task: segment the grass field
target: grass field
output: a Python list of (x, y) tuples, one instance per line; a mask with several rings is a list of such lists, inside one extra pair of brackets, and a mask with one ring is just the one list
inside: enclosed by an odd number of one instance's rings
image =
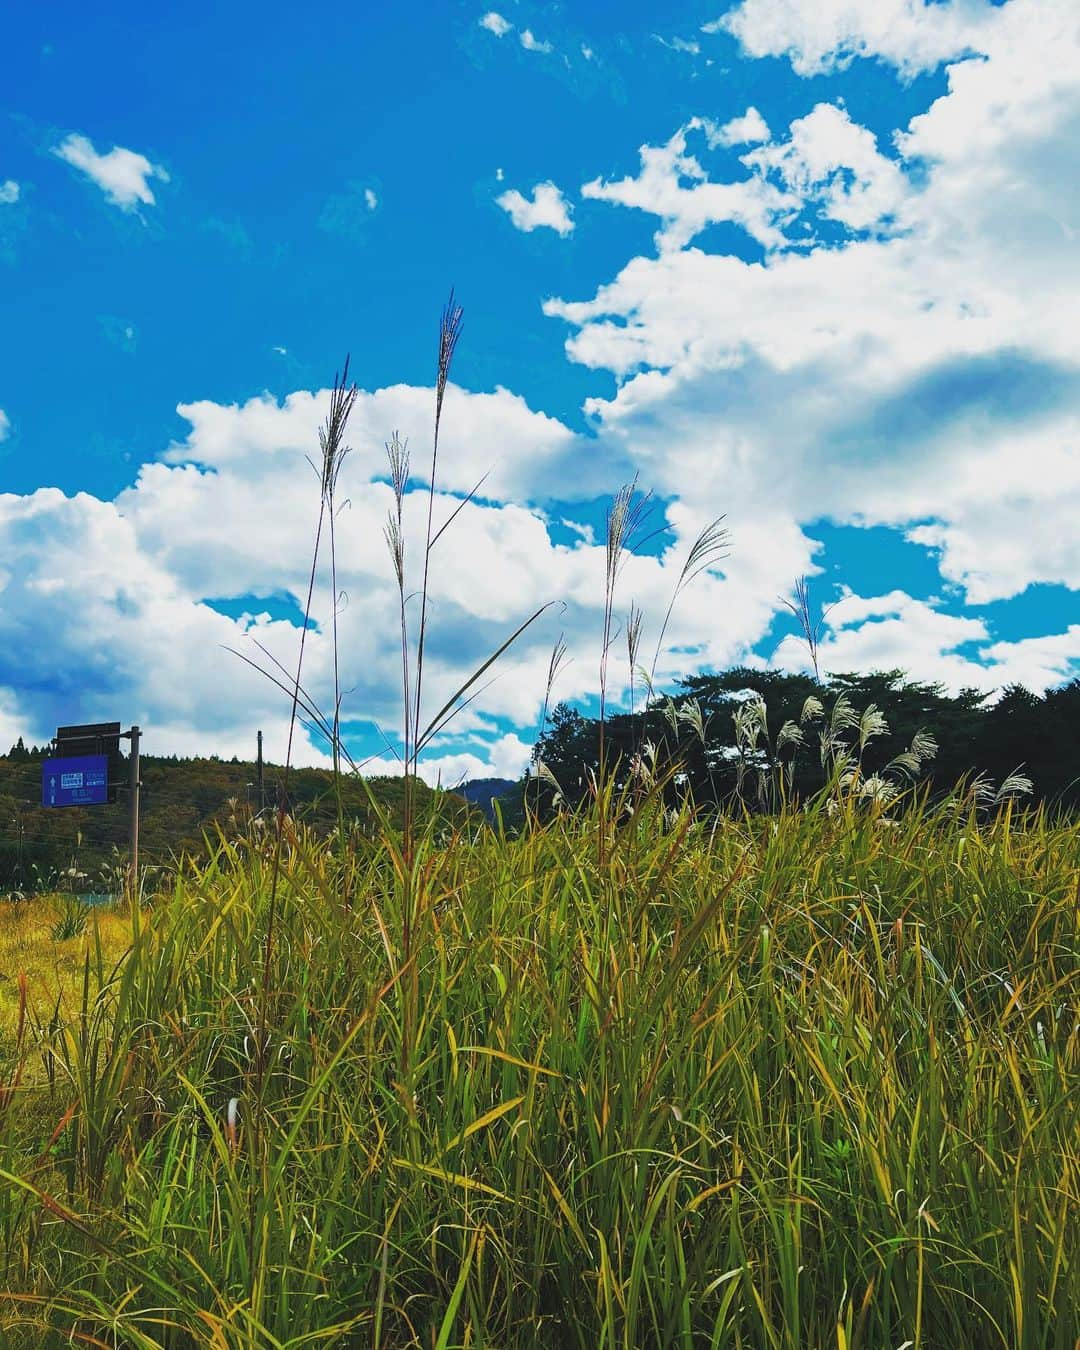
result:
[[(47, 895), (14, 903), (0, 902), (0, 1055), (15, 1036), (22, 1004), (31, 1021), (47, 1022), (58, 1012), (68, 1018), (78, 1010), (85, 959), (99, 943), (104, 957), (112, 963), (120, 959), (129, 944), (130, 925), (126, 915), (109, 908), (86, 910), (83, 930), (58, 940), (53, 932), (77, 906), (72, 899), (58, 895)], [(25, 1000), (21, 986), (25, 982)]]
[[(0, 1344), (113, 1346), (642, 1347), (1073, 1347), (1080, 1332), (1080, 831), (1036, 816), (981, 825), (968, 815), (915, 809), (892, 825), (875, 808), (696, 824), (643, 806), (628, 825), (602, 836), (598, 815), (566, 819), (522, 838), (424, 839), (411, 869), (391, 838), (334, 846), (301, 835), (286, 847), (275, 897), (267, 842), (230, 842), (205, 870), (135, 915), (105, 914), (63, 952), (50, 943), (55, 914), (3, 912), (0, 1081)], [(33, 1008), (18, 1037), (19, 970)]]

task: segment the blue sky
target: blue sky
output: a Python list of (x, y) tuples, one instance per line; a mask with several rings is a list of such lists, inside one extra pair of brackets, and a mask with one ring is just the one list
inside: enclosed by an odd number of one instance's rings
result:
[[(353, 750), (389, 761), (398, 708), (383, 443), (395, 428), (409, 436), (416, 473), (409, 518), (422, 516), (437, 313), (451, 284), (466, 308), (439, 483), (441, 511), (489, 469), (484, 500), (465, 509), (436, 566), (430, 698), (435, 702), (539, 603), (554, 606), (503, 665), (499, 680), (432, 753), (429, 773), (517, 772), (534, 734), (551, 643), (563, 631), (573, 658), (555, 695), (589, 702), (597, 687), (604, 499), (634, 474), (655, 496), (653, 523), (668, 527), (623, 570), (618, 606), (640, 603), (655, 631), (695, 530), (722, 512), (732, 533), (730, 558), (682, 599), (657, 670), (662, 680), (735, 662), (802, 664), (780, 598), (804, 572), (831, 615), (822, 657), (831, 670), (896, 666), (951, 686), (1056, 685), (1080, 673), (1080, 340), (1076, 329), (1080, 195), (1072, 151), (1080, 121), (1080, 21), (1071, 0), (879, 0), (747, 0), (613, 7), (500, 2), (413, 7), (110, 6), (105, 17), (72, 4), (27, 8), (2, 20), (9, 76), (0, 99), (0, 736), (48, 737), (56, 723), (115, 716), (147, 725), (147, 749), (247, 753), (258, 725), (282, 752), (286, 714), (275, 690), (224, 649), (263, 642), (285, 661), (295, 649), (318, 491), (308, 466), (331, 375), (348, 350), (361, 392), (343, 478), (341, 636)], [(308, 676), (320, 699), (329, 694), (328, 588), (321, 585)]]

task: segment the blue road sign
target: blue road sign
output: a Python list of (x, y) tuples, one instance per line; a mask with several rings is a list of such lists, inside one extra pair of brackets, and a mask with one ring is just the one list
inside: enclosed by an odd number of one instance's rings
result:
[(82, 806), (108, 803), (108, 755), (94, 755), (47, 759), (42, 763), (42, 806), (47, 807)]

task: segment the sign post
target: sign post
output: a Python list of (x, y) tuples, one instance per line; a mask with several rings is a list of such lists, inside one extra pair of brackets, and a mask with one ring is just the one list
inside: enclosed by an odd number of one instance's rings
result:
[(126, 735), (131, 740), (130, 767), (130, 856), (132, 897), (133, 903), (137, 903), (139, 898), (138, 889), (139, 814), (140, 808), (140, 727), (134, 724)]
[(134, 725), (126, 732), (121, 732), (119, 722), (58, 727), (54, 742), (54, 756), (42, 762), (42, 807), (55, 808), (109, 804), (116, 801), (116, 780), (122, 768), (123, 759), (119, 751), (119, 741), (127, 738), (131, 743), (129, 762), (129, 792), (130, 883), (133, 900), (138, 898), (139, 819), (140, 809), (140, 726)]

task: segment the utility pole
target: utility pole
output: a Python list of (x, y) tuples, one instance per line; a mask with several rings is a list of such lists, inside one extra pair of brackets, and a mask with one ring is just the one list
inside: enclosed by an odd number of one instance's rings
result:
[(16, 809), (17, 813), (15, 818), (18, 829), (17, 883), (17, 887), (21, 891), (23, 887), (23, 854), (24, 832), (24, 821), (22, 808), (20, 804)]
[(260, 813), (264, 810), (266, 805), (265, 796), (263, 750), (263, 733), (261, 729), (257, 731), (257, 783)]
[(125, 736), (131, 740), (130, 767), (130, 822), (129, 826), (130, 850), (131, 889), (133, 902), (138, 903), (139, 814), (140, 810), (140, 727), (134, 724)]

